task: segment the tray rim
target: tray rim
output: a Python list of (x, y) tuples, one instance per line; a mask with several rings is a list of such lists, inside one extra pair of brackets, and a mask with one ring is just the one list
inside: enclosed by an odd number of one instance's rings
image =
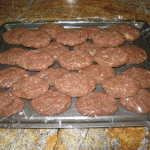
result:
[(147, 21), (139, 20), (132, 20), (134, 19), (128, 20), (121, 20), (111, 19), (105, 20), (105, 19), (103, 20), (62, 20), (56, 21), (58, 20), (52, 21), (53, 20), (47, 21), (39, 21), (41, 20), (37, 21), (39, 20), (35, 21), (21, 21), (11, 22), (7, 22), (3, 23), (0, 27), (0, 31), (2, 27), (8, 24), (8, 25), (11, 24), (20, 24), (24, 23), (28, 24), (37, 23), (66, 23), (70, 22), (74, 23), (72, 22), (77, 23), (98, 23), (102, 22), (100, 23), (114, 22), (114, 23), (116, 22), (120, 23), (125, 22), (142, 22), (146, 24), (146, 25), (150, 27), (150, 23), (149, 25)]

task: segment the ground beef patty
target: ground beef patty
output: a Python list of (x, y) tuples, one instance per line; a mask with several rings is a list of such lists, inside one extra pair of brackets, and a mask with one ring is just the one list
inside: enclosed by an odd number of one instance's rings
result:
[(105, 47), (113, 47), (118, 46), (124, 43), (125, 39), (123, 35), (120, 33), (116, 31), (105, 30), (103, 31), (98, 32), (92, 36), (94, 37), (92, 38), (93, 42)]
[(31, 76), (30, 75), (27, 71), (21, 68), (11, 67), (12, 68), (8, 68), (1, 70), (0, 71), (0, 88), (7, 88), (11, 87), (12, 84), (21, 79), (27, 77)]
[(92, 78), (84, 74), (72, 73), (64, 75), (62, 77), (55, 80), (55, 84), (54, 86), (55, 88), (63, 93), (68, 95), (72, 97), (78, 97), (86, 95), (92, 92), (96, 87), (96, 81)]
[(49, 54), (53, 57), (54, 60), (58, 60), (56, 59), (62, 54), (68, 51), (69, 51), (69, 49), (65, 47), (65, 46), (60, 43), (56, 42), (52, 42), (46, 47), (44, 47), (40, 49), (40, 50), (45, 52)]
[(51, 67), (47, 69), (37, 73), (33, 76), (36, 76), (42, 78), (48, 81), (48, 82), (50, 86), (54, 86), (55, 80), (60, 77), (66, 74), (71, 73), (69, 71), (63, 68), (57, 68)]
[(33, 31), (26, 31), (21, 34), (19, 38), (20, 43), (26, 47), (30, 47), (37, 48), (45, 47), (45, 46), (49, 45), (49, 44), (51, 40), (51, 35), (50, 35), (43, 31), (39, 30), (35, 30)]
[(119, 32), (125, 36), (125, 40), (128, 41), (133, 41), (140, 37), (140, 31), (137, 29), (127, 24), (117, 24), (113, 26), (109, 29), (113, 31), (118, 31)]
[(55, 39), (57, 34), (66, 30), (66, 29), (61, 26), (61, 25), (50, 23), (45, 24), (41, 25), (41, 27), (39, 29), (46, 32), (47, 33), (51, 35), (52, 39)]
[(78, 71), (78, 73), (86, 74), (86, 75), (90, 76), (90, 77), (95, 79), (98, 84), (102, 84), (103, 80), (115, 75), (115, 70), (114, 72), (113, 68), (100, 66), (100, 65), (93, 64), (85, 68)]
[(102, 50), (104, 48), (102, 46), (94, 43), (88, 42), (86, 42), (79, 45), (75, 46), (74, 45), (74, 50), (81, 50), (89, 52), (93, 57), (97, 52), (98, 52)]
[(94, 59), (88, 52), (84, 51), (76, 50), (77, 51), (71, 51), (65, 52), (65, 53), (60, 55), (57, 60), (58, 60), (58, 61), (63, 68), (70, 70), (78, 70), (82, 68), (86, 68), (85, 67), (90, 65), (93, 64)]
[(123, 73), (121, 74), (126, 75), (135, 79), (139, 81), (140, 83), (141, 88), (150, 88), (150, 70), (149, 70), (142, 68), (137, 68), (133, 67), (135, 68), (130, 68), (123, 72)]
[(18, 81), (12, 85), (12, 91), (13, 95), (17, 96), (18, 97), (29, 99), (37, 98), (37, 97), (42, 95), (46, 93), (48, 91), (49, 87), (49, 85), (47, 81), (41, 78), (33, 76), (29, 76), (31, 77), (27, 77), (22, 79)]
[(144, 89), (140, 89), (137, 94), (133, 97), (126, 98), (122, 99), (120, 99), (120, 104), (125, 107), (129, 110), (134, 112), (137, 113), (142, 114), (146, 114), (150, 113), (150, 92), (149, 92)]
[(3, 38), (6, 43), (10, 44), (14, 44), (19, 45), (20, 44), (19, 37), (22, 33), (22, 32), (27, 31), (29, 31), (27, 29), (23, 28), (16, 28), (11, 30), (10, 30), (4, 33), (3, 34)]
[(104, 81), (103, 80), (102, 87), (106, 93), (107, 94), (114, 98), (124, 98), (132, 96), (135, 96), (136, 94), (139, 90), (140, 86), (138, 81), (130, 77), (123, 75), (120, 74), (116, 75)]
[(68, 96), (63, 94), (56, 90), (49, 90), (46, 94), (42, 95), (42, 96), (32, 100), (31, 103), (32, 108), (37, 112), (42, 115), (52, 115), (59, 114), (69, 109), (71, 105), (71, 97)]
[(88, 39), (88, 35), (86, 31), (81, 29), (77, 29), (73, 30), (67, 30), (63, 32), (57, 34), (56, 39), (56, 41), (63, 44), (64, 45), (70, 46), (74, 46), (80, 44), (84, 42)]
[(11, 92), (7, 91), (2, 91), (4, 92), (0, 92), (0, 116), (8, 117), (14, 114), (16, 114), (22, 111), (24, 107), (24, 103), (23, 100), (15, 96), (13, 96)]
[(0, 53), (0, 62), (1, 64), (16, 65), (16, 61), (20, 54), (21, 55), (23, 53), (27, 52), (27, 50), (20, 48), (12, 48), (2, 53)]
[(108, 95), (101, 92), (92, 92), (94, 93), (90, 93), (89, 95), (78, 98), (76, 103), (76, 107), (80, 114), (88, 116), (92, 117), (102, 115), (114, 114), (119, 108), (118, 104), (117, 99), (115, 99), (109, 96)]
[(126, 51), (129, 55), (129, 61), (126, 63), (131, 64), (137, 64), (141, 63), (145, 60), (147, 59), (147, 55), (144, 49), (140, 48), (136, 46), (126, 45), (122, 45), (124, 46), (119, 46)]
[(43, 70), (47, 68), (52, 65), (53, 65), (54, 61), (54, 60), (51, 55), (48, 54), (39, 50), (31, 50), (27, 52), (22, 55), (20, 55), (16, 61), (16, 64), (23, 68), (28, 69), (26, 70), (38, 71)]
[(111, 67), (118, 67), (122, 65), (123, 65), (128, 62), (129, 58), (129, 54), (125, 51), (119, 47), (114, 47), (116, 48), (109, 48), (99, 51), (94, 57), (95, 62), (96, 62), (100, 65), (108, 67), (108, 66)]
[(87, 31), (88, 35), (88, 39), (92, 39), (94, 34), (95, 34), (100, 31), (101, 31), (101, 29), (97, 27), (92, 27), (86, 26), (88, 27), (82, 27), (82, 29)]

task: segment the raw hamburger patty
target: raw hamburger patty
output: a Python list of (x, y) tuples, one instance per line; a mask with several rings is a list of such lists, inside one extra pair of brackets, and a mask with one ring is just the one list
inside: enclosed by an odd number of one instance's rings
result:
[(50, 68), (49, 68), (40, 72), (36, 73), (37, 74), (33, 75), (44, 79), (47, 80), (50, 86), (54, 86), (55, 80), (56, 79), (66, 74), (71, 73), (69, 71), (63, 68), (56, 68), (52, 67)]
[(120, 104), (125, 107), (129, 110), (134, 112), (137, 113), (142, 114), (146, 114), (150, 113), (150, 92), (149, 92), (144, 89), (140, 89), (137, 94), (133, 97), (126, 98), (122, 99), (120, 99)]
[(66, 52), (70, 50), (69, 49), (65, 47), (65, 46), (60, 43), (56, 42), (52, 42), (46, 47), (40, 48), (40, 50), (45, 52), (49, 54), (53, 57), (54, 60), (58, 60), (57, 59), (61, 54)]
[(129, 54), (125, 51), (119, 47), (114, 47), (116, 48), (109, 48), (99, 51), (94, 57), (95, 62), (96, 62), (100, 65), (110, 67), (118, 67), (122, 65), (123, 65), (128, 62), (129, 58)]
[(128, 69), (121, 74), (126, 75), (135, 79), (139, 81), (140, 83), (141, 88), (150, 88), (150, 70), (149, 70), (142, 68), (130, 68)]
[(94, 93), (90, 93), (89, 95), (78, 98), (76, 103), (76, 107), (80, 114), (88, 116), (92, 117), (101, 115), (114, 114), (119, 108), (118, 104), (117, 99), (115, 99), (109, 96), (108, 95), (101, 92), (92, 92)]
[(4, 92), (0, 92), (0, 116), (8, 117), (14, 114), (16, 114), (22, 111), (24, 107), (24, 103), (23, 100), (15, 96), (13, 96), (11, 92), (7, 91), (2, 91)]
[(19, 56), (17, 60), (16, 59), (16, 64), (23, 68), (28, 69), (26, 70), (38, 71), (43, 70), (47, 68), (52, 65), (53, 65), (54, 61), (54, 60), (51, 55), (48, 54), (39, 50), (31, 50)]
[(101, 31), (96, 33), (96, 34), (93, 35), (93, 42), (105, 47), (113, 47), (118, 46), (124, 43), (125, 39), (123, 35), (120, 33), (116, 31), (104, 30), (106, 31)]
[(46, 32), (47, 33), (51, 35), (52, 39), (55, 39), (58, 32), (59, 33), (65, 31), (65, 27), (64, 29), (61, 25), (49, 23), (47, 24), (40, 25), (42, 26), (39, 28), (39, 29)]
[(63, 44), (64, 45), (70, 46), (74, 46), (80, 44), (84, 42), (88, 39), (88, 35), (86, 31), (81, 29), (78, 29), (74, 30), (67, 30), (63, 32), (57, 34), (56, 39), (56, 41)]
[(26, 31), (21, 34), (19, 38), (21, 44), (25, 46), (25, 47), (29, 47), (38, 48), (44, 47), (48, 45), (49, 45), (49, 44), (51, 40), (51, 35), (50, 35), (43, 31), (39, 30), (36, 30), (32, 31)]
[(78, 71), (78, 73), (86, 74), (87, 75), (94, 79), (95, 79), (98, 84), (102, 84), (102, 81), (105, 79), (115, 75), (115, 70), (114, 72), (113, 68), (107, 67), (103, 67), (99, 65), (93, 64), (85, 68)]
[(88, 76), (83, 74), (74, 73), (70, 73), (70, 74), (63, 75), (62, 77), (55, 80), (55, 83), (54, 87), (61, 92), (68, 95), (72, 97), (78, 97), (86, 95), (90, 93), (96, 88), (96, 84), (95, 80)]
[(133, 41), (140, 37), (140, 31), (137, 29), (127, 24), (117, 24), (115, 25), (109, 29), (113, 31), (118, 31), (119, 32), (125, 36), (125, 40), (128, 41)]
[(98, 52), (102, 50), (104, 48), (102, 46), (94, 43), (88, 42), (86, 42), (79, 45), (75, 46), (74, 45), (74, 50), (81, 50), (89, 52), (93, 57), (97, 52)]
[(88, 52), (84, 51), (77, 50), (75, 51), (71, 51), (65, 52), (65, 53), (60, 55), (57, 60), (58, 60), (58, 61), (63, 68), (70, 70), (78, 70), (82, 68), (86, 68), (85, 67), (90, 65), (93, 64), (94, 59), (93, 58)]
[(82, 29), (87, 31), (88, 35), (88, 39), (92, 39), (94, 34), (95, 34), (100, 31), (101, 31), (101, 29), (97, 27), (92, 27), (86, 26), (88, 27), (82, 27)]
[(102, 87), (106, 93), (107, 94), (114, 98), (124, 98), (132, 96), (135, 96), (137, 92), (138, 92), (140, 87), (139, 82), (132, 78), (124, 75), (119, 74), (117, 75), (116, 75), (104, 81), (103, 80)]
[(126, 51), (129, 55), (129, 61), (126, 63), (131, 64), (137, 64), (141, 63), (145, 60), (147, 59), (147, 55), (145, 51), (145, 50), (135, 46), (127, 45), (122, 45), (124, 46), (119, 46)]
[(17, 96), (18, 97), (29, 99), (33, 99), (44, 94), (48, 91), (49, 87), (49, 85), (47, 81), (41, 78), (40, 78), (33, 76), (29, 76), (31, 77), (27, 77), (22, 79), (18, 81), (12, 85), (12, 91), (13, 95)]
[(0, 62), (1, 64), (16, 65), (16, 61), (20, 54), (21, 55), (23, 53), (27, 52), (27, 50), (20, 48), (12, 48), (2, 53), (0, 53)]
[(44, 95), (42, 95), (42, 96), (32, 100), (31, 103), (32, 108), (37, 112), (42, 115), (52, 115), (59, 114), (69, 109), (71, 105), (71, 97), (68, 96), (63, 94), (56, 90), (50, 90)]
[(11, 68), (7, 68), (2, 70), (0, 70), (0, 88), (7, 88), (11, 87), (12, 84), (21, 79), (27, 77), (31, 76), (30, 75), (26, 70), (20, 68), (12, 67)]
[(27, 31), (29, 31), (27, 29), (23, 28), (17, 28), (10, 30), (4, 33), (3, 34), (3, 38), (6, 43), (10, 44), (14, 44), (19, 45), (20, 44), (19, 37), (21, 33), (22, 35), (22, 32)]

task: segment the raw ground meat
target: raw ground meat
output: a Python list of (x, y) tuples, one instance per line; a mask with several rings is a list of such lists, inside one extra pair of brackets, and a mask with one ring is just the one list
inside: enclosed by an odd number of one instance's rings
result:
[(143, 61), (147, 59), (147, 55), (144, 49), (140, 48), (136, 46), (126, 45), (122, 45), (124, 46), (119, 46), (126, 51), (129, 55), (129, 61), (126, 63), (131, 64), (139, 64), (143, 62)]
[(27, 52), (27, 50), (20, 48), (12, 48), (2, 53), (0, 53), (0, 62), (1, 64), (16, 65), (16, 61), (19, 56), (20, 55)]
[(22, 33), (22, 32), (27, 31), (29, 31), (27, 29), (23, 28), (16, 28), (11, 30), (10, 30), (4, 33), (3, 34), (3, 38), (6, 43), (10, 44), (14, 44), (19, 45), (20, 44), (19, 37)]
[(56, 42), (52, 42), (46, 47), (40, 48), (40, 50), (45, 52), (49, 54), (53, 57), (54, 60), (58, 60), (56, 59), (62, 54), (68, 51), (69, 51), (69, 49), (65, 47), (65, 46), (60, 43)]
[(47, 33), (51, 35), (52, 39), (55, 39), (57, 34), (66, 30), (66, 29), (61, 26), (61, 25), (50, 23), (45, 24), (41, 25), (41, 27), (39, 29), (46, 32)]
[(94, 79), (95, 79), (98, 84), (102, 84), (103, 80), (115, 75), (115, 70), (114, 72), (113, 68), (107, 67), (103, 67), (99, 65), (93, 64), (85, 68), (78, 71), (78, 73), (86, 74), (87, 75)]
[(10, 88), (12, 84), (21, 79), (27, 77), (31, 76), (30, 75), (27, 71), (21, 68), (11, 67), (12, 68), (8, 68), (1, 70), (0, 71), (0, 88)]
[(76, 103), (76, 107), (80, 114), (92, 117), (102, 115), (114, 114), (119, 108), (119, 106), (117, 100), (118, 99), (115, 99), (109, 96), (108, 95), (101, 92), (92, 92), (94, 93), (90, 93), (89, 95), (78, 98)]
[(116, 75), (104, 81), (103, 80), (102, 87), (106, 93), (107, 94), (114, 98), (124, 98), (132, 96), (135, 96), (138, 91), (139, 91), (140, 87), (140, 85), (138, 81), (130, 77), (123, 75), (120, 74)]
[(47, 69), (37, 73), (33, 76), (36, 76), (42, 78), (48, 81), (48, 82), (50, 86), (54, 86), (55, 80), (56, 79), (66, 74), (71, 73), (69, 71), (63, 68), (57, 68), (51, 67)]
[(11, 92), (7, 91), (2, 91), (4, 92), (0, 92), (0, 116), (2, 116), (4, 111), (5, 111), (9, 104), (13, 101), (14, 97), (12, 96)]
[(50, 66), (53, 65), (54, 61), (54, 60), (51, 55), (48, 54), (39, 50), (31, 50), (22, 55), (20, 55), (16, 61), (16, 64), (25, 69), (33, 71), (38, 71), (46, 69)]
[(127, 63), (129, 59), (129, 54), (121, 48), (120, 47), (116, 47), (114, 48), (110, 48), (104, 49), (98, 52), (94, 57), (95, 63), (96, 61), (99, 65), (109, 67), (107, 66), (112, 67), (118, 67)]
[(23, 100), (13, 95), (12, 94), (11, 92), (7, 91), (2, 91), (4, 92), (0, 92), (0, 115), (5, 117), (9, 117), (10, 116), (18, 113), (22, 111), (24, 107), (24, 103)]
[(149, 70), (142, 68), (137, 68), (133, 67), (135, 68), (130, 68), (123, 72), (123, 73), (121, 74), (126, 75), (135, 79), (139, 81), (140, 83), (141, 88), (150, 88), (150, 70)]
[(89, 52), (93, 57), (97, 52), (98, 52), (102, 50), (104, 48), (102, 46), (94, 43), (88, 42), (86, 42), (79, 45), (75, 46), (74, 45), (74, 50), (81, 50)]
[(124, 43), (125, 39), (123, 35), (120, 33), (116, 31), (104, 30), (105, 31), (96, 32), (98, 33), (94, 34), (92, 39), (94, 43), (98, 44), (105, 47), (113, 47), (118, 46)]
[(15, 95), (15, 96), (27, 99), (33, 99), (44, 94), (48, 91), (49, 87), (49, 83), (45, 80), (41, 78), (33, 76), (29, 76), (31, 77), (27, 77), (22, 79), (18, 81), (12, 85), (12, 89), (11, 90), (13, 95)]
[(86, 75), (77, 73), (71, 73), (69, 74), (63, 75), (62, 77), (55, 80), (55, 84), (54, 87), (61, 92), (68, 95), (72, 97), (78, 97), (86, 95), (92, 92), (96, 87), (96, 81), (92, 78)]
[(32, 108), (37, 112), (42, 115), (52, 115), (59, 114), (69, 109), (71, 105), (71, 97), (68, 96), (63, 94), (56, 90), (50, 90), (44, 95), (42, 95), (42, 96), (32, 100), (31, 103)]
[(74, 30), (67, 30), (63, 32), (57, 34), (56, 38), (56, 42), (62, 43), (64, 45), (70, 46), (74, 46), (85, 42), (88, 38), (88, 35), (86, 31), (81, 29), (76, 29)]
[(70, 70), (78, 70), (82, 68), (86, 68), (85, 67), (90, 65), (93, 64), (94, 59), (93, 58), (88, 52), (84, 51), (77, 50), (75, 51), (70, 51), (66, 52), (63, 54), (62, 54), (58, 57), (58, 61), (63, 68)]
[(113, 26), (109, 29), (113, 31), (118, 31), (119, 32), (125, 36), (125, 40), (128, 41), (133, 41), (139, 38), (140, 36), (140, 31), (138, 29), (131, 26), (127, 24), (117, 24)]
[(30, 47), (37, 48), (45, 47), (45, 46), (49, 45), (49, 44), (51, 40), (51, 35), (47, 34), (47, 33), (41, 30), (35, 30), (33, 31), (26, 31), (21, 34), (19, 38), (20, 43), (26, 47)]
[(142, 114), (146, 114), (150, 113), (150, 92), (149, 92), (144, 89), (140, 89), (137, 94), (133, 97), (123, 98), (125, 99), (120, 99), (120, 104), (125, 107), (129, 110), (134, 112), (137, 113)]
[(82, 29), (87, 31), (88, 35), (88, 39), (92, 39), (94, 34), (95, 34), (100, 31), (101, 31), (101, 29), (97, 27), (92, 27), (86, 26), (88, 27), (82, 27)]

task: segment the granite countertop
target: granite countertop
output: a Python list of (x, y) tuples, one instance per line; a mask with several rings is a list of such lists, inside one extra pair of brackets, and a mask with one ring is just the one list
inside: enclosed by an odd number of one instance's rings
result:
[[(116, 150), (120, 149), (121, 150), (138, 150), (146, 150), (150, 147), (149, 140), (150, 135), (149, 134), (148, 127), (126, 127), (122, 128), (101, 128), (79, 129), (0, 129), (0, 150), (21, 150), (42, 150), (40, 149), (49, 150), (87, 150), (112, 150), (112, 149)], [(84, 0), (22, 0), (0, 0), (0, 25), (7, 22), (26, 21), (47, 21), (70, 20), (89, 20), (114, 19), (131, 20), (129, 19), (147, 21), (150, 25), (150, 9), (149, 0)]]
[(1, 8), (0, 9), (0, 24), (3, 24), (5, 22), (26, 21), (38, 21), (42, 20), (46, 21), (55, 20), (90, 20), (111, 19), (127, 19), (140, 20), (147, 21), (150, 25), (150, 19), (149, 15), (150, 13), (150, 9), (149, 0), (91, 0), (50, 0), (6, 0), (1, 0), (0, 3)]

